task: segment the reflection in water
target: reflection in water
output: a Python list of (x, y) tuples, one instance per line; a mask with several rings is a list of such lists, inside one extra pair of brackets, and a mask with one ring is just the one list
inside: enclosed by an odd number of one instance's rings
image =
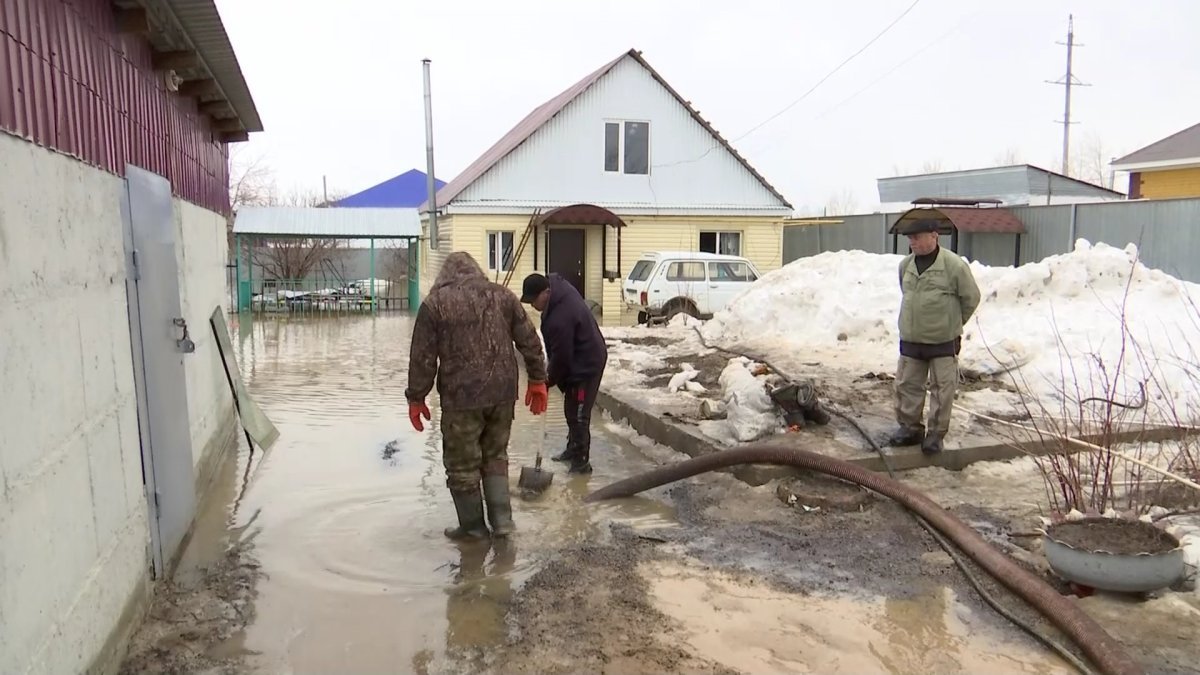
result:
[[(539, 554), (569, 542), (606, 537), (608, 522), (621, 521), (638, 528), (673, 526), (674, 511), (651, 498), (585, 508), (581, 500), (591, 484), (602, 484), (653, 464), (638, 449), (594, 425), (593, 476), (568, 478), (557, 465), (548, 467), (559, 474), (549, 492), (535, 501), (513, 500), (517, 532), (510, 542), (460, 547), (442, 537), (443, 528), (456, 522), (442, 467), (436, 395), (431, 397), (432, 431), (418, 435), (407, 423), (404, 397), (411, 318), (400, 313), (371, 317), (289, 317), (237, 323), (236, 351), (248, 388), (282, 434), (269, 452), (250, 455), (244, 446), (237, 462), (227, 462), (189, 553), (195, 559), (217, 554), (238, 537), (255, 537), (254, 555), (265, 574), (257, 587), (256, 618), (245, 634), (245, 649), (259, 655), (251, 665), (266, 672), (395, 672), (399, 663), (417, 670), (438, 670), (449, 657), (471, 659), (506, 638), (504, 615), (511, 596), (532, 573)], [(560, 403), (552, 397), (546, 433), (520, 405), (510, 445), (510, 478), (514, 485), (521, 465), (530, 465), (539, 446), (549, 452), (566, 441)]]
[(1073, 670), (1028, 639), (1010, 640), (977, 621), (971, 609), (958, 601), (951, 589), (936, 587), (908, 599), (809, 596), (800, 601), (792, 594), (777, 592), (761, 584), (746, 584), (732, 577), (679, 565), (661, 565), (643, 571), (650, 579), (656, 607), (684, 625), (689, 644), (701, 655), (742, 672), (895, 673), (1069, 673)]

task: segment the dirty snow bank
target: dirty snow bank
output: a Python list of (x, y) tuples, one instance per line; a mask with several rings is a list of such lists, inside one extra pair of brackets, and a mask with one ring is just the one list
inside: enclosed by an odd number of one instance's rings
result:
[[(1200, 299), (1200, 287), (1136, 263), (1136, 246), (1120, 248), (1079, 240), (1073, 252), (1016, 268), (970, 264), (984, 298), (965, 330), (960, 365), (965, 372), (1001, 375), (1010, 368), (1021, 387), (1048, 402), (1061, 399), (1060, 373), (1074, 371), (1079, 381), (1079, 398), (1106, 394), (1104, 379), (1117, 380), (1110, 387), (1121, 400), (1137, 398), (1139, 381), (1151, 380), (1146, 389), (1159, 397), (1159, 419), (1171, 408), (1193, 420), (1200, 416), (1200, 387), (1187, 364), (1199, 361), (1192, 349), (1200, 343), (1200, 314), (1190, 302)], [(897, 267), (903, 256), (846, 251), (826, 253), (797, 261), (764, 276), (701, 329), (711, 344), (751, 347), (767, 357), (813, 354), (847, 368), (894, 368), (898, 338), (897, 317), (900, 300)], [(1125, 312), (1128, 335), (1122, 336), (1122, 306), (1128, 289)], [(1126, 353), (1119, 380), (1114, 374), (1124, 346)], [(1072, 385), (1068, 397), (1077, 398)]]

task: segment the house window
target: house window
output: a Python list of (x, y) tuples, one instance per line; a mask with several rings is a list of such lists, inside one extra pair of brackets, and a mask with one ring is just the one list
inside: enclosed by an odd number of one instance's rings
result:
[(649, 173), (649, 122), (626, 121), (624, 122), (605, 122), (604, 168), (605, 172), (645, 175)]
[(510, 271), (512, 267), (514, 232), (510, 231), (503, 231), (499, 232), (489, 232), (487, 236), (488, 242), (488, 269), (494, 271)]
[(741, 256), (741, 232), (701, 232), (699, 236), (699, 249), (701, 252)]
[(705, 264), (701, 262), (677, 262), (670, 265), (667, 272), (667, 281), (685, 282), (704, 281), (706, 277)]

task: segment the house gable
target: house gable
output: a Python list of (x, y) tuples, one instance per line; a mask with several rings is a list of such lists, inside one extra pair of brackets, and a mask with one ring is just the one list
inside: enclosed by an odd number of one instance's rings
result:
[[(628, 213), (640, 212), (717, 214), (752, 213), (790, 215), (791, 205), (759, 174), (633, 50), (595, 72), (536, 110), (438, 194), (439, 206), (462, 212), (504, 212), (510, 209), (546, 208), (585, 202)], [(649, 123), (648, 170), (644, 173), (626, 173), (624, 152), (617, 153), (617, 166), (606, 165), (606, 134), (618, 130), (622, 152), (626, 141), (626, 122)]]
[(1110, 164), (1113, 169), (1121, 171), (1136, 171), (1163, 170), (1196, 166), (1200, 166), (1200, 124), (1196, 124), (1114, 161)]

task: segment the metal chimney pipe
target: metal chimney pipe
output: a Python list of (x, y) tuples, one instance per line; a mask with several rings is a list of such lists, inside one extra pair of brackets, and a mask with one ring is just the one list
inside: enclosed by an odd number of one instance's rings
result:
[(427, 186), (429, 209), (429, 236), (430, 248), (436, 250), (439, 246), (437, 218), (438, 206), (436, 200), (436, 187), (434, 167), (433, 134), (430, 71), (431, 59), (423, 59), (425, 122), (427, 169)]

